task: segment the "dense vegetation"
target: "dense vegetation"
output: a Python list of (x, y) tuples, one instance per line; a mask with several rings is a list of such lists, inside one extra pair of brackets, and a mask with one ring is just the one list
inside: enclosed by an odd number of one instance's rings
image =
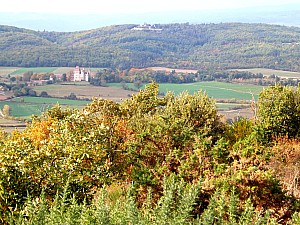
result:
[(299, 170), (298, 165), (300, 150), (298, 139), (300, 131), (297, 126), (300, 120), (299, 91), (290, 87), (274, 86), (262, 91), (257, 104), (252, 107), (257, 112), (255, 120), (241, 119), (230, 125), (223, 122), (217, 112), (215, 102), (203, 92), (198, 92), (191, 95), (183, 93), (178, 96), (168, 92), (163, 98), (158, 96), (158, 85), (154, 83), (122, 103), (102, 99), (95, 99), (83, 109), (63, 109), (58, 106), (49, 110), (42, 117), (35, 117), (30, 125), (22, 132), (13, 132), (10, 136), (2, 131), (0, 142), (0, 210), (2, 222), (15, 224), (205, 224), (274, 224), (299, 223)]
[(131, 30), (137, 25), (122, 25), (105, 27), (97, 29), (77, 32), (41, 32), (6, 26), (0, 26), (0, 66), (21, 66), (25, 67), (50, 66), (74, 66), (119, 68), (124, 69), (134, 67), (163, 66), (183, 68), (191, 68), (208, 70), (222, 68), (247, 68), (255, 67), (281, 69), (292, 71), (300, 71), (298, 63), (300, 55), (300, 28), (274, 25), (229, 23), (217, 24), (187, 24), (162, 24), (157, 26), (162, 31), (143, 31)]

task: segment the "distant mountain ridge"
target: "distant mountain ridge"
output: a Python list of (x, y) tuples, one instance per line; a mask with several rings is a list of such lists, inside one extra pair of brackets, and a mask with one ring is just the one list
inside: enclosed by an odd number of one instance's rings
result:
[(300, 28), (275, 25), (240, 23), (196, 24), (182, 23), (175, 23), (171, 24), (156, 24), (157, 30), (134, 30), (139, 24), (116, 25), (103, 27), (96, 29), (73, 32), (59, 32), (37, 31), (9, 26), (0, 25), (0, 66), (20, 66), (24, 67), (51, 66), (69, 66), (102, 67), (113, 67), (123, 69), (134, 67), (164, 66), (174, 68), (181, 68), (211, 70), (235, 68), (251, 68), (260, 67), (293, 71), (300, 71)]

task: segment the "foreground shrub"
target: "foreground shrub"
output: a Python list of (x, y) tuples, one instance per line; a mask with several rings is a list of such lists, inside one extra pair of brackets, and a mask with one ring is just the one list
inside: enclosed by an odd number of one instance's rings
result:
[(98, 192), (92, 204), (88, 205), (78, 203), (75, 198), (70, 198), (67, 193), (68, 187), (62, 194), (58, 193), (54, 201), (49, 203), (43, 194), (39, 198), (33, 199), (29, 198), (25, 206), (18, 216), (12, 215), (10, 218), (10, 224), (100, 224), (104, 224), (108, 225), (113, 224), (176, 224), (189, 224), (193, 221), (192, 214), (193, 206), (196, 200), (197, 195), (199, 191), (199, 185), (192, 185), (177, 181), (174, 176), (164, 180), (164, 191), (162, 196), (157, 203), (154, 203), (151, 194), (150, 190), (148, 196), (142, 207), (138, 207), (134, 199), (131, 188), (129, 188), (126, 195), (112, 201), (107, 189), (103, 188)]
[(282, 136), (295, 137), (299, 135), (300, 117), (300, 93), (299, 86), (297, 90), (295, 90), (292, 87), (276, 85), (263, 90), (259, 95), (258, 104), (258, 123), (270, 137), (277, 137)]
[[(125, 188), (131, 183), (134, 200), (129, 204), (135, 212), (131, 215), (136, 220), (143, 216), (137, 212), (147, 203), (151, 209), (149, 215), (152, 219), (154, 215), (151, 210), (153, 205), (162, 205), (161, 201), (167, 201), (166, 196), (173, 196), (172, 192), (181, 190), (180, 186), (170, 183), (166, 185), (171, 188), (171, 192), (166, 192), (164, 177), (174, 174), (183, 182), (192, 184), (202, 180), (195, 204), (191, 212), (194, 217), (202, 220), (217, 191), (223, 196), (230, 196), (230, 191), (235, 188), (238, 201), (237, 216), (240, 216), (247, 201), (251, 201), (254, 212), (260, 211), (263, 216), (269, 211), (277, 212), (270, 217), (286, 222), (299, 207), (293, 196), (286, 193), (270, 168), (269, 161), (273, 152), (262, 141), (266, 127), (257, 127), (247, 120), (241, 120), (230, 127), (223, 125), (217, 112), (215, 102), (202, 92), (191, 94), (183, 93), (177, 97), (170, 93), (163, 97), (158, 96), (158, 85), (152, 84), (123, 103), (117, 103), (102, 99), (94, 99), (92, 103), (81, 109), (64, 110), (59, 107), (55, 107), (33, 121), (22, 133), (14, 132), (10, 135), (1, 134), (0, 149), (0, 211), (2, 222), (7, 222), (8, 215), (12, 213), (17, 215), (22, 208), (28, 195), (34, 200), (40, 197), (42, 192), (46, 202), (55, 202), (56, 193), (62, 193), (67, 183), (66, 199), (74, 201), (74, 205), (83, 206), (90, 209), (97, 190), (105, 186)], [(174, 202), (174, 208), (168, 205), (159, 216), (180, 221), (174, 214), (178, 212)], [(225, 221), (229, 221), (227, 213), (215, 214)], [(230, 208), (226, 203), (223, 207), (225, 211)], [(151, 189), (151, 203), (147, 200)]]
[(285, 191), (299, 199), (300, 197), (300, 189), (299, 191), (300, 183), (300, 166), (299, 168), (300, 160), (300, 144), (298, 139), (290, 139), (286, 138), (281, 138), (277, 139), (272, 148), (273, 154), (268, 167), (275, 171), (273, 172), (280, 181)]
[[(43, 189), (46, 199), (53, 199), (57, 191), (61, 192), (69, 179), (68, 191), (81, 203), (84, 199), (89, 203), (96, 189), (114, 182), (127, 182), (134, 183), (136, 187), (143, 186), (145, 191), (149, 185), (159, 193), (162, 189), (162, 181), (164, 176), (176, 171), (192, 152), (193, 142), (198, 133), (207, 138), (216, 140), (223, 130), (214, 101), (201, 92), (190, 95), (186, 93), (176, 97), (172, 94), (162, 97), (158, 97), (158, 85), (152, 84), (122, 104), (102, 99), (94, 99), (92, 103), (80, 110), (76, 109), (63, 109), (58, 106), (48, 111), (42, 117), (35, 117), (30, 125), (22, 133), (14, 132), (9, 136), (3, 136), (0, 143), (0, 188), (1, 192), (0, 207), (1, 218), (5, 218), (8, 211), (13, 210), (17, 212), (24, 203), (28, 193), (33, 198), (40, 195)], [(199, 179), (193, 175), (192, 179)]]
[[(173, 175), (168, 178), (165, 178), (163, 184), (164, 189), (163, 194), (155, 204), (152, 198), (151, 191), (148, 192), (148, 196), (144, 203), (140, 207), (136, 204), (134, 195), (131, 188), (130, 188), (122, 195), (112, 201), (111, 195), (106, 188), (100, 189), (95, 198), (92, 204), (78, 203), (74, 197), (70, 198), (66, 191), (57, 194), (53, 202), (48, 202), (43, 193), (39, 198), (33, 199), (29, 198), (26, 204), (18, 216), (11, 215), (9, 224), (23, 225), (28, 224), (66, 224), (103, 224), (108, 225), (141, 224), (157, 225), (166, 224), (179, 225), (190, 224), (216, 224), (220, 225), (227, 224), (236, 225), (248, 224), (275, 225), (281, 223), (273, 217), (274, 212), (268, 210), (264, 213), (256, 211), (249, 198), (243, 205), (239, 205), (239, 197), (234, 188), (230, 193), (224, 189), (217, 189), (212, 196), (209, 204), (202, 214), (197, 217), (193, 216), (193, 210), (195, 203), (202, 200), (197, 198), (199, 191), (200, 193), (199, 184), (191, 185), (177, 180)], [(300, 221), (299, 213), (295, 213), (292, 219), (289, 223), (297, 225)]]

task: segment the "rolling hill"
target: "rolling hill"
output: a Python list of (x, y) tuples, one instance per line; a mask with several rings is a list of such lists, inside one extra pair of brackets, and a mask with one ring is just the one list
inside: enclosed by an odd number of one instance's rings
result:
[(204, 69), (253, 68), (257, 67), (295, 71), (300, 71), (299, 61), (300, 57), (300, 28), (275, 25), (239, 23), (202, 24), (175, 23), (173, 24), (157, 24), (155, 29), (134, 30), (133, 28), (139, 26), (133, 24), (108, 26), (96, 29), (73, 32), (43, 32), (8, 26), (0, 25), (0, 66), (42, 67), (47, 66), (71, 66), (80, 65), (92, 67), (116, 67), (122, 69), (134, 67), (165, 66), (175, 68)]

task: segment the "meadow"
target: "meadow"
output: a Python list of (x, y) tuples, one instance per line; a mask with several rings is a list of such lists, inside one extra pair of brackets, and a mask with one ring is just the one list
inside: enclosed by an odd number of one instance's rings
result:
[(191, 94), (200, 90), (205, 91), (209, 97), (217, 99), (227, 99), (248, 100), (252, 100), (252, 93), (255, 98), (257, 98), (259, 93), (263, 88), (262, 86), (243, 84), (238, 84), (218, 82), (212, 81), (214, 82), (200, 82), (184, 84), (160, 84), (160, 91), (165, 93), (168, 91), (174, 92), (177, 95), (183, 91), (187, 91)]
[(54, 71), (58, 68), (56, 67), (37, 67), (33, 68), (19, 68), (13, 72), (9, 74), (12, 75), (21, 75), (26, 72), (31, 71), (34, 73), (45, 73), (49, 72), (49, 73)]
[(20, 118), (29, 119), (33, 115), (41, 115), (41, 113), (48, 109), (52, 107), (52, 104), (43, 104), (33, 103), (29, 103), (11, 102), (4, 101), (0, 102), (0, 108), (2, 109), (4, 105), (9, 105), (11, 109), (11, 116)]
[(277, 76), (283, 78), (295, 78), (300, 79), (300, 74), (299, 72), (295, 72), (279, 70), (270, 69), (262, 68), (254, 68), (252, 69), (236, 69), (239, 71), (247, 71), (255, 74), (260, 73), (261, 73), (266, 76), (276, 75)]
[(50, 108), (58, 104), (64, 107), (69, 107), (80, 108), (88, 104), (89, 102), (90, 101), (69, 100), (70, 99), (48, 98), (38, 97), (34, 97), (24, 96), (26, 97), (22, 97), (14, 98), (13, 101), (4, 101), (0, 102), (0, 108), (3, 108), (4, 105), (9, 105), (11, 109), (11, 115), (15, 117), (27, 119), (30, 119), (32, 115), (41, 115), (41, 113)]
[(56, 104), (74, 106), (83, 106), (89, 103), (90, 101), (75, 100), (65, 99), (55, 98), (37, 97), (23, 96), (25, 97), (22, 97), (14, 98), (14, 101), (22, 103), (42, 104)]

